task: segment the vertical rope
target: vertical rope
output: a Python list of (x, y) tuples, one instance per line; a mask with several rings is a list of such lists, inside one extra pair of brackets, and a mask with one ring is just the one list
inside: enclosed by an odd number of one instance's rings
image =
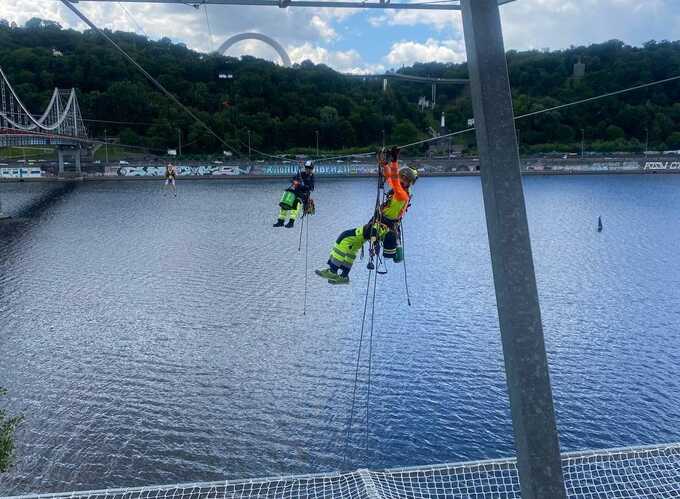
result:
[(371, 379), (372, 367), (372, 350), (373, 340), (374, 324), (375, 306), (377, 282), (377, 273), (376, 271), (373, 284), (373, 292), (371, 312), (371, 319), (369, 339), (368, 369), (367, 384), (366, 413), (366, 430), (365, 441), (366, 457), (368, 460), (369, 446), (369, 430), (370, 408)]
[[(308, 282), (308, 257), (309, 235), (309, 220), (306, 225), (306, 230), (305, 253), (305, 266), (304, 289), (303, 315), (306, 315), (307, 294)], [(306, 217), (303, 214), (303, 222)]]
[(369, 270), (362, 320), (359, 345), (356, 362), (354, 382), (350, 415), (346, 432), (346, 437), (343, 461), (343, 468), (346, 467), (349, 443), (356, 401), (356, 395), (358, 380), (359, 367), (365, 327), (365, 320), (366, 316), (371, 283), (371, 278), (373, 274), (373, 270)]
[(300, 252), (301, 251), (302, 239), (304, 225), (305, 219), (306, 218), (304, 212), (300, 220), (300, 230), (299, 239), (298, 252)]
[(410, 294), (407, 277), (407, 271), (405, 253), (406, 255), (405, 246), (405, 239), (404, 232), (403, 223), (404, 222), (400, 221), (400, 230), (402, 242), (402, 246), (404, 254), (403, 258), (404, 272), (404, 280), (407, 300), (408, 306), (411, 306)]

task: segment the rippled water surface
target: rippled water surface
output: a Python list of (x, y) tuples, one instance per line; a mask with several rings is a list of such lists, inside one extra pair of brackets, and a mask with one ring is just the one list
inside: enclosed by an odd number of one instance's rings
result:
[[(52, 184), (1, 184), (3, 208), (21, 218), (18, 223), (0, 225), (0, 384), (10, 391), (1, 403), (26, 419), (17, 435), (17, 465), (0, 479), (0, 493), (59, 491), (327, 471), (342, 468), (367, 275), (362, 261), (352, 272), (352, 286), (330, 286), (311, 272), (324, 264), (332, 242), (341, 231), (366, 222), (375, 197), (372, 180), (320, 180), (316, 196), (318, 214), (310, 219), (307, 310), (303, 316), (305, 253), (297, 251), (300, 231), (271, 227), (284, 181), (179, 182), (179, 197), (163, 196), (157, 182), (89, 182), (71, 187)], [(526, 177), (525, 186), (541, 303), (562, 447), (567, 450), (680, 441), (680, 176)], [(362, 357), (348, 467), (391, 467), (512, 455), (513, 445), (479, 178), (419, 180), (405, 224), (407, 265), (413, 307), (406, 305), (402, 266), (393, 266), (378, 281), (374, 335), (368, 454), (365, 447), (367, 361)], [(604, 232), (596, 233), (597, 215), (603, 216)]]

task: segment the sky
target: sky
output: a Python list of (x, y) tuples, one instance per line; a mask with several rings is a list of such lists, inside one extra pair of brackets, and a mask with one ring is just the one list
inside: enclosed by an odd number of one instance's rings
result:
[[(155, 39), (166, 37), (199, 51), (208, 52), (216, 49), (230, 36), (245, 32), (258, 32), (276, 39), (287, 51), (293, 62), (311, 61), (326, 64), (342, 72), (367, 73), (380, 72), (419, 62), (465, 62), (465, 51), (460, 13), (447, 11), (402, 11), (369, 9), (289, 8), (234, 6), (203, 6), (197, 9), (185, 4), (166, 5), (147, 3), (95, 2), (82, 1), (76, 5), (100, 27), (133, 32)], [(506, 49), (558, 49), (618, 39), (632, 45), (639, 45), (649, 40), (680, 39), (680, 0), (518, 0), (500, 7)], [(0, 0), (0, 18), (22, 25), (33, 16), (56, 21), (65, 27), (82, 30), (87, 27), (58, 0)], [(246, 54), (278, 61), (277, 53), (261, 41), (246, 40), (232, 47), (227, 55), (237, 56)], [(424, 0), (397, 0), (420, 2)]]

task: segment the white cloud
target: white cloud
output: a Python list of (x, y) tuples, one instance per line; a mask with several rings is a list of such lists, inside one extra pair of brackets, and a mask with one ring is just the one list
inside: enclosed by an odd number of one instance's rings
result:
[[(548, 47), (555, 49), (601, 42), (615, 38), (638, 45), (651, 39), (677, 39), (680, 26), (680, 2), (673, 0), (520, 0), (501, 7), (501, 11), (506, 48), (527, 49)], [(370, 18), (369, 22), (373, 27), (390, 26), (421, 26), (440, 32), (451, 32), (454, 37), (462, 37), (462, 19), (460, 13), (445, 11), (413, 11), (388, 11)]]
[(412, 41), (401, 41), (393, 44), (385, 59), (387, 63), (393, 66), (410, 65), (416, 62), (446, 62), (459, 63), (466, 60), (464, 41), (460, 40), (446, 40), (439, 42), (433, 39), (428, 39), (425, 43), (421, 43)]
[(309, 43), (306, 43), (299, 46), (290, 47), (288, 51), (292, 61), (298, 63), (309, 60), (317, 64), (324, 64), (340, 72), (354, 74), (372, 74), (385, 72), (386, 68), (383, 64), (368, 64), (364, 62), (359, 52), (353, 49), (345, 51), (333, 51), (319, 46), (315, 46)]
[[(197, 9), (185, 4), (164, 5), (141, 3), (125, 3), (125, 9), (117, 3), (92, 3), (82, 2), (75, 5), (98, 26), (115, 30), (131, 31), (146, 34), (153, 39), (165, 37), (186, 43), (190, 48), (207, 52), (218, 46), (226, 39), (234, 34), (246, 32), (259, 32), (272, 37), (284, 46), (305, 43), (325, 43), (338, 37), (333, 24), (339, 20), (346, 19), (356, 12), (336, 9), (282, 9), (274, 7), (234, 6), (208, 6), (208, 13), (213, 39), (209, 36), (204, 7)], [(57, 1), (0, 0), (0, 17), (23, 25), (29, 18), (36, 17), (57, 21), (63, 26), (82, 30), (86, 27), (70, 10)]]
[(378, 27), (386, 25), (391, 26), (407, 26), (426, 25), (440, 32), (444, 30), (452, 30), (457, 33), (462, 33), (462, 20), (459, 12), (453, 11), (413, 10), (387, 10), (381, 15), (377, 16), (373, 16), (368, 20), (372, 27)]
[[(209, 6), (208, 11), (213, 38), (209, 38), (204, 6), (198, 10), (183, 4), (166, 5), (142, 3), (124, 3), (125, 8), (116, 3), (80, 2), (75, 5), (100, 26), (116, 30), (135, 31), (155, 39), (166, 36), (199, 51), (210, 51), (234, 34), (253, 31), (269, 35), (291, 51), (291, 59), (298, 61), (306, 58), (346, 72), (378, 72), (384, 69), (418, 61), (460, 62), (465, 60), (460, 13), (447, 11), (423, 11), (387, 10), (376, 15), (357, 9), (317, 9), (240, 6)], [(525, 49), (549, 47), (553, 49), (600, 42), (614, 37), (636, 45), (651, 39), (677, 39), (680, 32), (680, 0), (520, 0), (501, 7), (506, 49)], [(43, 0), (0, 0), (0, 17), (22, 25), (33, 16), (54, 20), (66, 27), (85, 29), (85, 25), (60, 2)], [(385, 26), (408, 26), (409, 40), (394, 43), (383, 57), (376, 55), (369, 61), (364, 60), (365, 49)], [(278, 55), (264, 43), (247, 41), (233, 47), (230, 55), (248, 54), (277, 61)], [(333, 50), (333, 44), (342, 38), (344, 51)], [(363, 12), (368, 23), (355, 21), (357, 12)]]
[(315, 15), (311, 18), (310, 23), (319, 33), (323, 38), (327, 40), (331, 40), (337, 37), (336, 31), (330, 26), (328, 22), (322, 19), (317, 15)]
[(638, 45), (651, 39), (677, 39), (680, 25), (680, 2), (668, 0), (522, 0), (507, 5), (501, 8), (506, 48), (525, 49), (549, 47), (555, 49), (601, 42), (615, 38), (630, 44)]

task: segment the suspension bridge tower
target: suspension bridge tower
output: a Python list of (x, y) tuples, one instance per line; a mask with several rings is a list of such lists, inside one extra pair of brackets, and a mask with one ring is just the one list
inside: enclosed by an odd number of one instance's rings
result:
[[(59, 176), (80, 176), (82, 172), (80, 159), (83, 145), (89, 141), (80, 110), (75, 89), (66, 90), (55, 88), (46, 110), (40, 115), (34, 115), (29, 112), (16, 93), (4, 72), (0, 67), (0, 147), (22, 147), (33, 146), (52, 147), (57, 150), (59, 163)], [(66, 160), (71, 157), (73, 168)]]

